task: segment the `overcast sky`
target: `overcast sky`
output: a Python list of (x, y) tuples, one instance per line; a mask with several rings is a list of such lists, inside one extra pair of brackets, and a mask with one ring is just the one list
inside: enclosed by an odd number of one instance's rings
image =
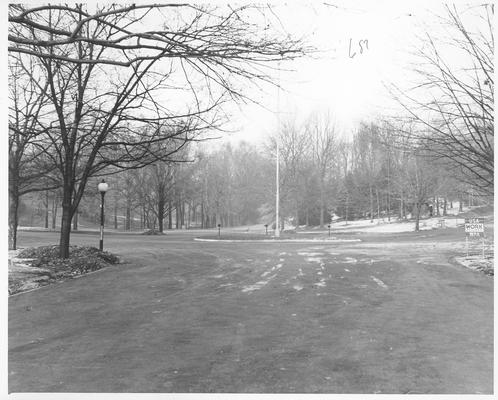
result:
[[(445, 28), (438, 16), (444, 15), (443, 2), (400, 2), (386, 1), (364, 2), (330, 2), (330, 4), (314, 2), (302, 2), (295, 4), (281, 4), (274, 7), (274, 11), (281, 18), (282, 28), (295, 35), (306, 35), (308, 42), (321, 51), (314, 57), (301, 59), (288, 66), (295, 71), (280, 74), (280, 82), (284, 90), (280, 91), (280, 102), (275, 87), (265, 93), (251, 92), (253, 97), (270, 110), (254, 105), (241, 106), (234, 114), (233, 127), (239, 132), (231, 134), (231, 141), (247, 140), (253, 142), (264, 140), (277, 126), (276, 110), (280, 110), (282, 118), (292, 115), (299, 120), (315, 110), (328, 110), (334, 116), (341, 131), (347, 136), (361, 120), (370, 120), (393, 110), (394, 104), (383, 84), (395, 83), (407, 87), (413, 79), (410, 66), (414, 59), (410, 54), (421, 44), (417, 37), (428, 31), (435, 37), (444, 36)], [(480, 4), (475, 2), (469, 6), (459, 2), (462, 10)], [(359, 40), (368, 40), (368, 50), (362, 41), (363, 52), (359, 45)]]

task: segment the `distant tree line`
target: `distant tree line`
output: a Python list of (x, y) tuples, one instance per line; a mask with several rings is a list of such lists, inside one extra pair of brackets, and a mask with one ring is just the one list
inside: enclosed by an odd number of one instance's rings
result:
[[(299, 125), (294, 121), (285, 121), (278, 136), (280, 151), (280, 229), (286, 229), (285, 220), (295, 225), (323, 226), (332, 222), (332, 217), (347, 221), (362, 218), (392, 220), (413, 219), (417, 230), (422, 215), (445, 216), (453, 202), (468, 203), (468, 195), (474, 190), (444, 163), (432, 158), (424, 147), (414, 148), (409, 138), (394, 130), (391, 123), (362, 123), (350, 137), (341, 137), (329, 113), (315, 113)], [(277, 135), (273, 135), (263, 146), (242, 142), (235, 145), (227, 143), (216, 148), (201, 144), (190, 144), (180, 151), (175, 162), (160, 161), (139, 169), (121, 171), (108, 175), (106, 179), (110, 186), (106, 204), (106, 225), (115, 229), (126, 230), (153, 229), (162, 232), (173, 229), (228, 227), (253, 224), (273, 225), (275, 217), (275, 154)], [(99, 224), (99, 198), (97, 190), (98, 179), (92, 179), (73, 220), (73, 229), (78, 229), (78, 215), (90, 223)], [(58, 199), (61, 195), (58, 189), (40, 192), (37, 196), (45, 212), (45, 227), (55, 226)], [(411, 128), (402, 126), (399, 131), (406, 132)]]

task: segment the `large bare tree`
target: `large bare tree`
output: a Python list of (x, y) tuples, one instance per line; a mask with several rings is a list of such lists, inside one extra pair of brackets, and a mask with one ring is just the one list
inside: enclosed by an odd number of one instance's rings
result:
[[(170, 162), (176, 153), (206, 129), (218, 127), (223, 121), (220, 107), (228, 100), (245, 98), (239, 84), (241, 80), (252, 82), (271, 81), (268, 68), (272, 61), (287, 60), (303, 55), (306, 50), (299, 41), (285, 35), (279, 38), (271, 34), (271, 26), (250, 22), (266, 21), (265, 9), (257, 6), (217, 7), (169, 3), (165, 4), (114, 5), (44, 5), (33, 7), (16, 4), (9, 7), (9, 53), (32, 56), (42, 64), (48, 83), (48, 96), (54, 117), (40, 122), (52, 162), (57, 168), (63, 189), (60, 246), (61, 257), (68, 257), (71, 221), (90, 178), (104, 174), (108, 165), (118, 169), (138, 168), (160, 161)], [(31, 79), (36, 82), (38, 77), (31, 74)]]
[[(45, 132), (40, 124), (39, 120), (46, 117), (48, 101), (47, 93), (48, 83), (40, 71), (40, 65), (36, 61), (21, 55), (9, 57), (9, 133), (8, 137), (9, 161), (9, 249), (16, 249), (17, 243), (18, 211), (21, 196), (31, 192), (40, 191), (56, 187), (57, 183), (52, 179), (53, 166), (48, 160), (45, 146), (39, 146)], [(38, 76), (36, 82), (28, 76)]]
[(452, 36), (445, 38), (435, 37), (430, 33), (426, 34), (423, 47), (418, 53), (419, 61), (415, 69), (419, 77), (419, 84), (411, 90), (404, 93), (398, 92), (397, 98), (404, 107), (411, 119), (418, 124), (417, 146), (423, 145), (428, 155), (446, 162), (447, 166), (457, 171), (459, 178), (485, 194), (493, 194), (494, 158), (494, 41), (493, 29), (494, 6), (490, 4), (484, 4), (462, 12), (455, 6), (446, 5), (446, 15), (440, 22)]

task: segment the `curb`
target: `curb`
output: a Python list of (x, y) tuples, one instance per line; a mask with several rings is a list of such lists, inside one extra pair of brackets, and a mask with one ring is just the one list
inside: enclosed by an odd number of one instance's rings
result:
[(250, 240), (228, 239), (210, 239), (194, 238), (195, 241), (208, 242), (215, 242), (238, 243), (258, 243), (262, 242), (267, 243), (334, 243), (361, 242), (361, 239), (343, 239), (325, 240), (327, 239), (322, 240), (318, 239), (317, 240), (295, 239), (269, 240), (267, 239), (258, 240), (254, 240), (248, 239)]

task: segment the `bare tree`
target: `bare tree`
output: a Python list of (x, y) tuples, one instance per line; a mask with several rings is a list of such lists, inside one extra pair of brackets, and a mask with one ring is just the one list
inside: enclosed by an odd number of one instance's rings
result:
[[(235, 80), (270, 81), (264, 65), (273, 61), (291, 59), (303, 55), (305, 51), (301, 43), (288, 37), (274, 38), (266, 27), (260, 31), (249, 19), (263, 10), (256, 6), (227, 7), (223, 8), (170, 3), (166, 4), (121, 6), (47, 5), (29, 8), (19, 4), (11, 5), (9, 11), (9, 53), (33, 56), (43, 65), (48, 81), (48, 95), (57, 125), (55, 129), (48, 129), (52, 121), (44, 121), (46, 144), (52, 146), (51, 160), (58, 170), (63, 189), (60, 246), (61, 257), (68, 257), (71, 222), (90, 177), (105, 174), (108, 165), (119, 169), (138, 168), (160, 161), (174, 162), (174, 154), (208, 128), (216, 128), (223, 120), (218, 108), (228, 100), (244, 98)], [(150, 30), (149, 25), (153, 12), (163, 18), (162, 27)], [(36, 82), (37, 77), (31, 74), (31, 79)]]
[(368, 188), (369, 212), (371, 222), (373, 222), (375, 209), (373, 205), (377, 204), (377, 218), (380, 213), (379, 194), (379, 183), (383, 157), (380, 138), (379, 137), (379, 127), (373, 123), (367, 124), (362, 122), (354, 140), (355, 153), (358, 160), (357, 165), (361, 174), (361, 178)]
[(306, 195), (306, 185), (304, 172), (309, 168), (308, 159), (309, 161), (311, 143), (307, 136), (305, 130), (297, 122), (294, 118), (290, 117), (285, 120), (281, 123), (280, 131), (270, 138), (269, 151), (275, 154), (277, 136), (279, 141), (280, 159), (280, 202), (281, 206), (280, 219), (276, 224), (280, 224), (280, 229), (284, 230), (284, 221), (286, 216), (292, 216), (297, 228), (299, 224), (301, 205)]
[(422, 207), (434, 193), (436, 188), (436, 181), (431, 167), (427, 165), (426, 158), (422, 157), (416, 154), (410, 154), (409, 158), (400, 172), (406, 187), (407, 197), (412, 202), (412, 218), (415, 217), (415, 231), (419, 231), (420, 225), (420, 220)]
[(327, 184), (332, 172), (332, 168), (337, 159), (337, 148), (335, 126), (332, 120), (330, 113), (321, 113), (323, 114), (314, 113), (309, 119), (306, 124), (306, 132), (311, 142), (313, 164), (317, 171), (320, 195), (319, 194), (320, 220), (320, 227), (324, 228), (324, 220), (326, 205)]
[(168, 199), (172, 197), (174, 166), (172, 163), (163, 163), (165, 162), (152, 165), (152, 183), (153, 197), (156, 204), (155, 211), (158, 222), (158, 228), (159, 232), (163, 232), (163, 223), (167, 212), (171, 212), (171, 203), (168, 203)]
[[(9, 152), (9, 249), (16, 249), (17, 243), (18, 209), (21, 196), (31, 192), (41, 191), (57, 187), (57, 183), (51, 179), (52, 165), (47, 160), (46, 149), (40, 148), (39, 144), (44, 132), (40, 125), (40, 119), (46, 118), (48, 100), (47, 93), (48, 83), (40, 70), (40, 66), (36, 61), (24, 56), (9, 57), (9, 138), (8, 142)], [(30, 79), (29, 75), (37, 77), (37, 83)]]
[[(444, 48), (443, 44), (448, 45), (447, 41), (438, 40), (429, 33), (426, 35), (423, 49), (418, 53), (419, 63), (415, 69), (420, 78), (420, 83), (410, 91), (402, 94), (397, 90), (397, 98), (412, 119), (416, 121), (420, 127), (416, 136), (417, 146), (423, 145), (428, 155), (446, 161), (450, 167), (458, 171), (459, 177), (485, 194), (493, 194), (494, 158), (494, 66), (493, 59), (494, 51), (493, 20), (495, 7), (491, 4), (484, 4), (464, 13), (460, 12), (455, 5), (445, 5), (447, 14), (442, 21), (453, 35), (448, 39), (450, 47)], [(478, 28), (468, 28), (470, 22), (479, 22)]]

